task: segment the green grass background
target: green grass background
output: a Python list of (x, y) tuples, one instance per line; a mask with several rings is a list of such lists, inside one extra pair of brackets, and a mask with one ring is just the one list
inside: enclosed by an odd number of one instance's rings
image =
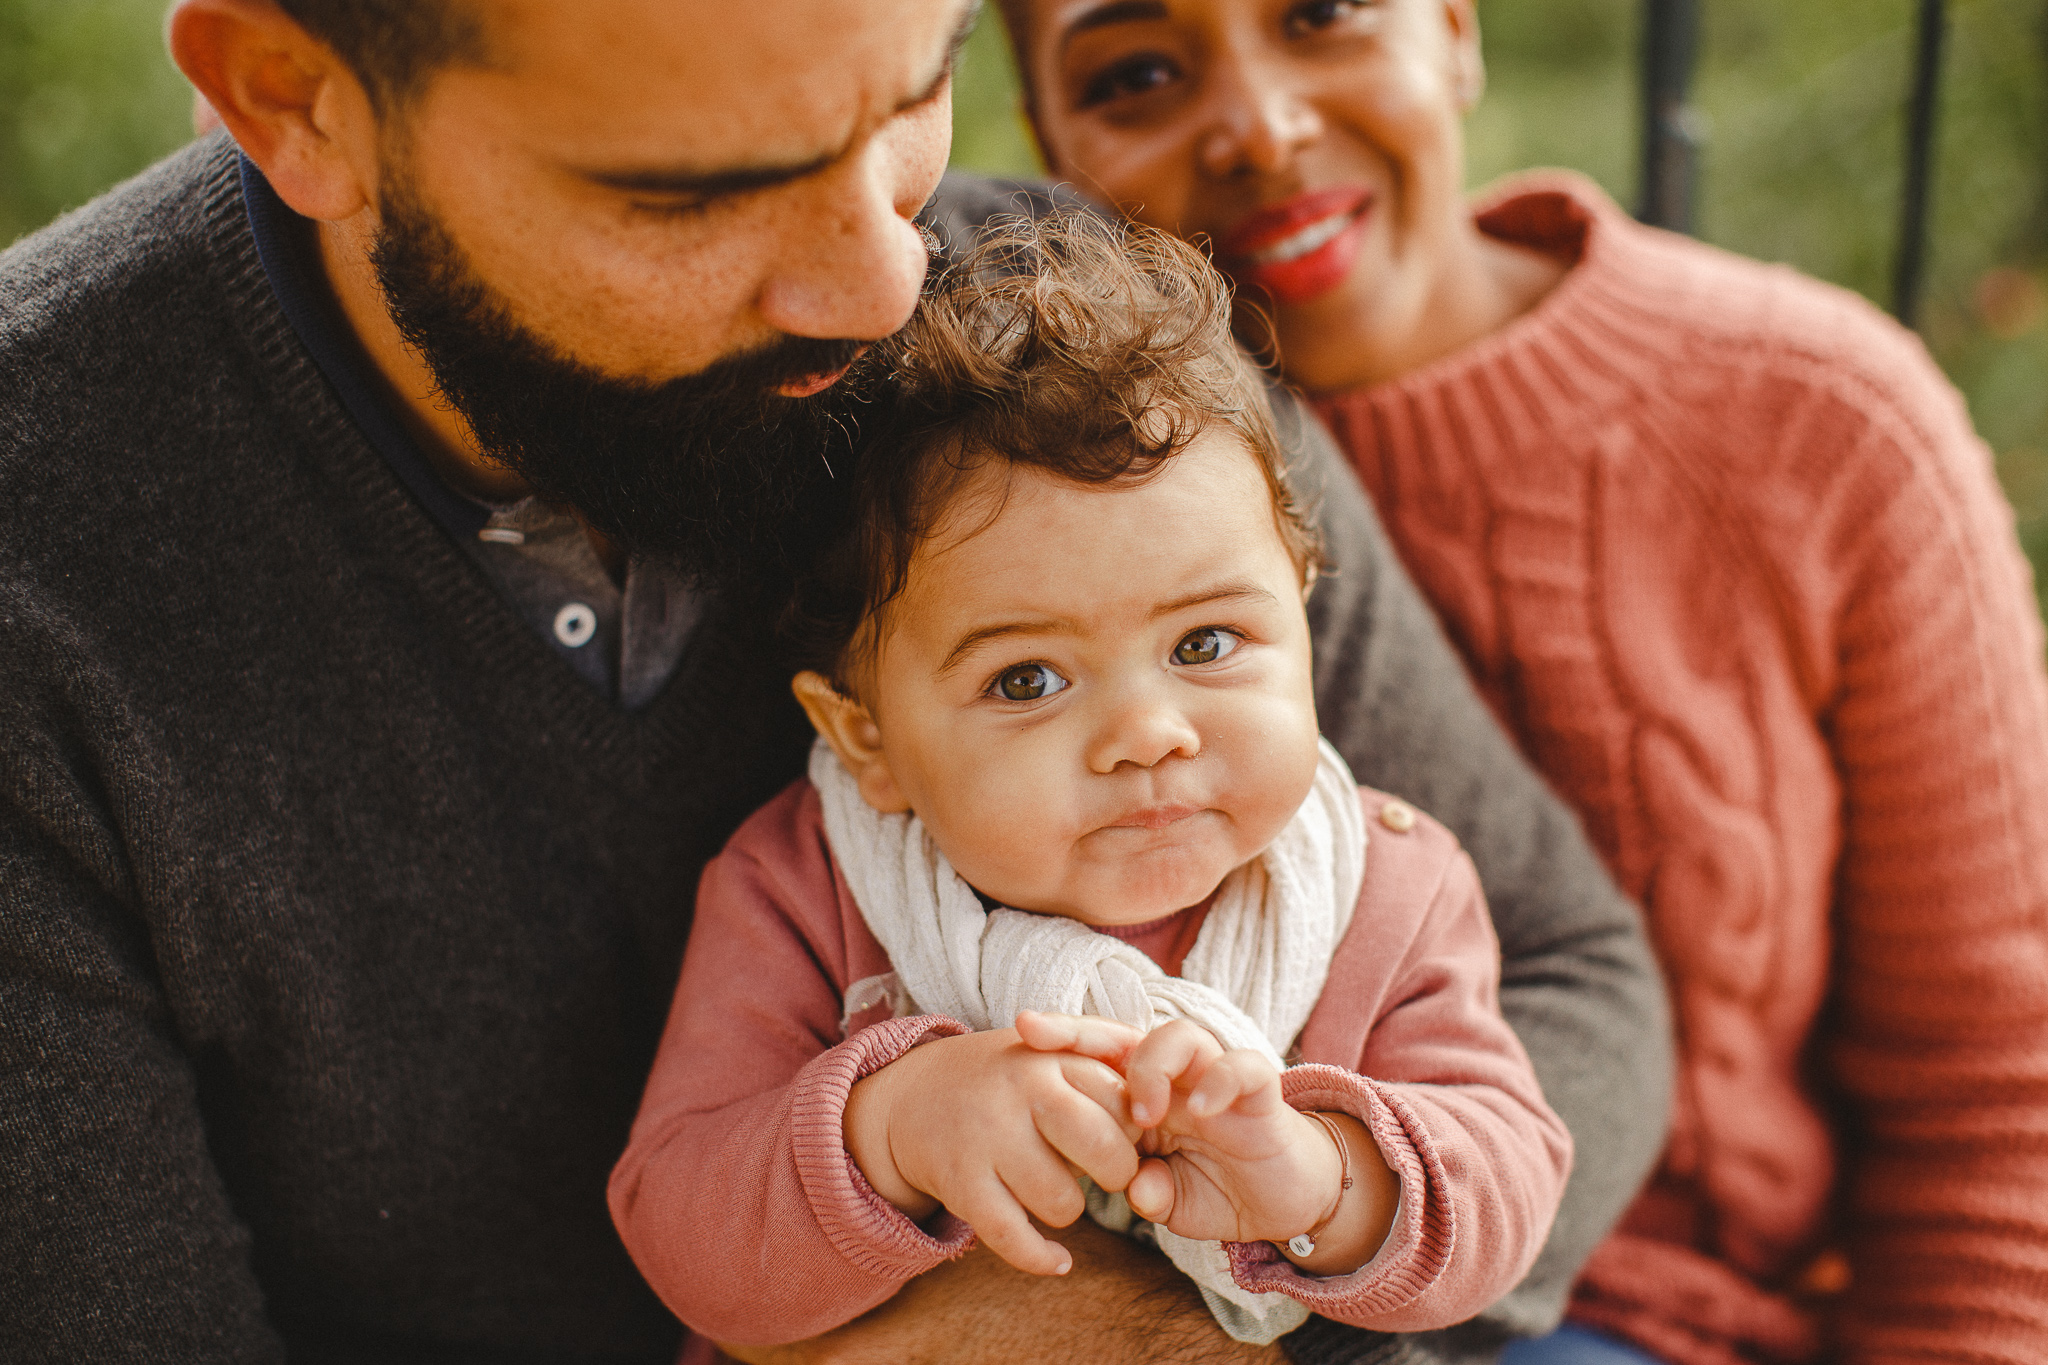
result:
[[(1695, 95), (1707, 126), (1698, 229), (1706, 240), (1767, 260), (1784, 261), (1888, 304), (1915, 0), (1704, 0), (1704, 53)], [(1992, 447), (2036, 571), (2048, 566), (2048, 0), (1952, 0), (1939, 131), (1932, 254), (1921, 328), (1939, 362), (1967, 396), (1978, 427)], [(162, 52), (163, 0), (0, 0), (0, 242), (32, 229), (161, 156), (189, 137), (189, 92)], [(1640, 0), (1479, 0), (1490, 86), (1469, 127), (1471, 174), (1475, 186), (1522, 166), (1563, 164), (1589, 173), (1625, 204), (1634, 202)], [(955, 165), (994, 173), (1034, 174), (1036, 161), (1017, 112), (1013, 73), (991, 10), (970, 44), (956, 94)]]

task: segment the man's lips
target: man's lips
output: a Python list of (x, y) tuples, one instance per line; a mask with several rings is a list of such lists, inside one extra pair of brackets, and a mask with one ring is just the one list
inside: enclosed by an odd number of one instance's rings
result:
[(1218, 245), (1227, 270), (1241, 282), (1265, 289), (1282, 305), (1306, 303), (1332, 289), (1348, 275), (1363, 236), (1364, 224), (1376, 197), (1368, 186), (1354, 186), (1303, 193), (1279, 204), (1253, 212), (1238, 222)]
[[(786, 381), (777, 386), (775, 391), (782, 396), (790, 398), (801, 398), (811, 396), (823, 391), (839, 381), (853, 365), (852, 360), (836, 369)], [(855, 356), (855, 361), (867, 349), (863, 347)]]

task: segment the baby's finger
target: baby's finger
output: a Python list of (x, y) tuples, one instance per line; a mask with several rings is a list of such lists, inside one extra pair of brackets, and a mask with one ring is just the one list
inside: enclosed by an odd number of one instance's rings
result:
[(1081, 1218), (1087, 1210), (1084, 1195), (1073, 1170), (1062, 1155), (1034, 1131), (1027, 1142), (997, 1158), (993, 1172), (1025, 1212), (1041, 1224), (1051, 1227), (1066, 1227)]
[(1129, 1141), (1135, 1142), (1142, 1130), (1130, 1122), (1125, 1081), (1119, 1073), (1106, 1064), (1087, 1057), (1068, 1053), (1058, 1058), (1061, 1075), (1071, 1089), (1092, 1102), (1122, 1129)]
[(1170, 1220), (1176, 1200), (1176, 1183), (1166, 1162), (1157, 1158), (1148, 1158), (1142, 1162), (1124, 1192), (1134, 1212), (1152, 1223), (1164, 1224)]
[(1172, 1021), (1151, 1032), (1132, 1051), (1122, 1067), (1128, 1091), (1132, 1121), (1146, 1127), (1156, 1125), (1169, 1111), (1173, 1085), (1184, 1078), (1196, 1082), (1207, 1062), (1222, 1054), (1222, 1047), (1208, 1031), (1183, 1020)]
[(991, 1175), (969, 1194), (949, 1205), (949, 1210), (972, 1227), (983, 1244), (1013, 1266), (1030, 1274), (1064, 1275), (1072, 1268), (1072, 1257), (1065, 1247), (1044, 1237), (1033, 1226), (1016, 1197), (1002, 1181)]
[(1198, 1118), (1220, 1114), (1236, 1105), (1246, 1116), (1259, 1117), (1284, 1107), (1279, 1086), (1279, 1073), (1265, 1056), (1251, 1049), (1237, 1049), (1222, 1054), (1208, 1065), (1190, 1091), (1187, 1103), (1188, 1114)]
[(1119, 1067), (1129, 1052), (1145, 1035), (1139, 1030), (1117, 1021), (1096, 1016), (1076, 1016), (1028, 1011), (1018, 1013), (1015, 1028), (1026, 1045), (1038, 1051), (1070, 1051)]
[(1137, 1169), (1138, 1154), (1134, 1144), (1139, 1132), (1133, 1128), (1127, 1129), (1121, 1118), (1121, 1082), (1115, 1110), (1077, 1089), (1043, 1094), (1034, 1099), (1032, 1117), (1041, 1136), (1057, 1153), (1107, 1191), (1123, 1190)]

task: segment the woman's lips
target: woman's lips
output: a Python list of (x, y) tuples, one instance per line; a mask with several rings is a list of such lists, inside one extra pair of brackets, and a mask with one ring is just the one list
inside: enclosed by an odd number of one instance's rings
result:
[(1253, 212), (1238, 222), (1218, 245), (1226, 267), (1241, 283), (1263, 288), (1282, 306), (1305, 304), (1335, 288), (1351, 272), (1375, 196), (1369, 187), (1355, 186), (1300, 194), (1275, 206)]

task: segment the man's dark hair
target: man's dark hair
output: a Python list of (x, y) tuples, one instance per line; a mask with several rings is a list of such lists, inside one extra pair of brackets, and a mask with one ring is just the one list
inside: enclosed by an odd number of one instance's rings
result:
[(1145, 482), (1206, 429), (1232, 432), (1261, 468), (1283, 542), (1307, 578), (1321, 567), (1319, 539), (1292, 494), (1263, 379), (1232, 338), (1229, 286), (1200, 253), (1172, 236), (1083, 211), (999, 224), (975, 249), (931, 279), (910, 323), (870, 355), (862, 377), (873, 407), (860, 417), (862, 445), (838, 532), (826, 536), (781, 623), (798, 665), (824, 673), (844, 692), (875, 643), (874, 620), (903, 588), (914, 556), (968, 478), (991, 464), (1030, 468), (1080, 485), (1111, 486)]
[(277, 0), (278, 6), (312, 34), (334, 49), (362, 81), (380, 114), (403, 105), (421, 89), (430, 73), (453, 62), (480, 63), (486, 59), (483, 20), (468, 0)]

